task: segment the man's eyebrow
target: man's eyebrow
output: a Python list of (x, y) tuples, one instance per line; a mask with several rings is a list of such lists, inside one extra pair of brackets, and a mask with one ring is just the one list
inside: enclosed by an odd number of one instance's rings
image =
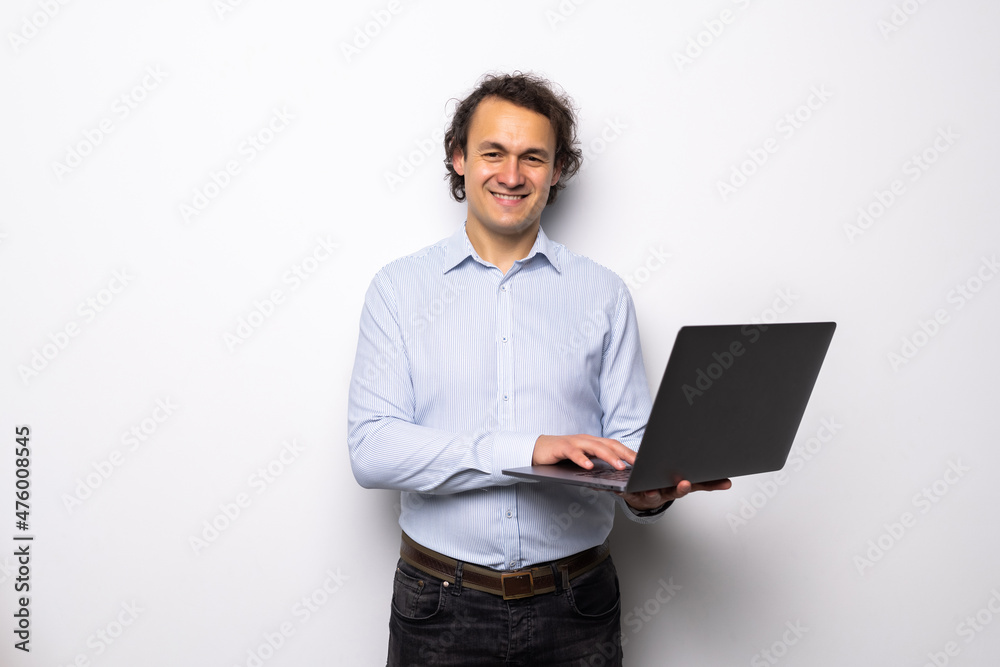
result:
[[(480, 151), (492, 149), (504, 152), (508, 152), (508, 149), (503, 145), (501, 143), (487, 140), (480, 143), (478, 147)], [(528, 147), (521, 155), (536, 155), (544, 159), (548, 159), (550, 157), (548, 152), (546, 149), (539, 147)]]

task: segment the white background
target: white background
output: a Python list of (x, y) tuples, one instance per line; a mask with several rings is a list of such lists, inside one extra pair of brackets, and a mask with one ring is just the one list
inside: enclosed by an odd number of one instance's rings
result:
[[(448, 197), (438, 140), (450, 108), (486, 71), (533, 70), (561, 84), (579, 106), (587, 166), (542, 219), (549, 236), (632, 279), (649, 379), (657, 382), (679, 326), (750, 320), (835, 320), (840, 324), (795, 445), (810, 457), (779, 482), (773, 474), (738, 479), (730, 492), (687, 497), (656, 526), (633, 526), (621, 516), (612, 537), (623, 590), (627, 665), (788, 665), (993, 665), (1000, 654), (1000, 580), (996, 510), (997, 304), (1000, 6), (988, 1), (790, 0), (647, 2), (418, 2), (345, 4), (248, 0), (233, 7), (208, 0), (162, 3), (15, 0), (0, 12), (3, 151), (0, 166), (1, 457), (0, 662), (5, 665), (255, 665), (383, 665), (391, 578), (397, 548), (396, 493), (360, 489), (350, 474), (346, 444), (346, 398), (363, 292), (378, 267), (452, 233), (465, 211)], [(14, 427), (31, 427), (31, 654), (14, 650)], [(861, 207), (879, 214), (854, 230)], [(653, 249), (671, 254), (665, 265), (649, 262)], [(219, 175), (231, 160), (240, 171), (228, 179)], [(662, 581), (679, 587), (666, 603)]]

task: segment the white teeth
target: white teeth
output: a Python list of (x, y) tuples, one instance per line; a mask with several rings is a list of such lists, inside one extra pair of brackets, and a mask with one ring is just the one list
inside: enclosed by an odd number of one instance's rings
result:
[(526, 195), (510, 195), (495, 193), (493, 193), (494, 196), (501, 199), (510, 200), (517, 200), (522, 198)]

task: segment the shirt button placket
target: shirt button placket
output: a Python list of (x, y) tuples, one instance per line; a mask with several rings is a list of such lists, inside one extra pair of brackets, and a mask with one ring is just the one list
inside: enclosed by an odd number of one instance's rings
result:
[[(512, 324), (512, 312), (510, 280), (513, 274), (509, 274), (501, 280), (498, 291), (497, 328), (497, 346), (499, 377), (499, 428), (503, 431), (516, 431), (512, 387), (514, 363), (511, 340)], [(502, 525), (502, 540), (505, 558), (509, 569), (515, 569), (519, 556), (519, 545), (516, 506), (517, 498), (516, 485), (503, 487), (502, 509), (504, 518)]]
[(511, 341), (512, 318), (511, 293), (509, 282), (502, 282), (498, 295), (499, 301), (497, 329), (498, 351), (498, 367), (500, 371), (500, 392), (502, 400), (500, 407), (500, 429), (505, 430), (514, 430), (513, 406), (512, 395), (512, 383), (514, 362)]

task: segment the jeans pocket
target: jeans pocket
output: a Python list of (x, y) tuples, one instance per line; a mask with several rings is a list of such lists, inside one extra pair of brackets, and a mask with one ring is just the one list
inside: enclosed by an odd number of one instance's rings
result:
[(397, 616), (410, 621), (422, 621), (432, 619), (443, 607), (445, 598), (441, 580), (425, 574), (400, 560), (395, 573), (393, 587), (392, 610)]
[(620, 594), (617, 576), (614, 566), (609, 558), (593, 569), (571, 580), (567, 593), (571, 606), (581, 618), (603, 619), (618, 613), (620, 608)]

